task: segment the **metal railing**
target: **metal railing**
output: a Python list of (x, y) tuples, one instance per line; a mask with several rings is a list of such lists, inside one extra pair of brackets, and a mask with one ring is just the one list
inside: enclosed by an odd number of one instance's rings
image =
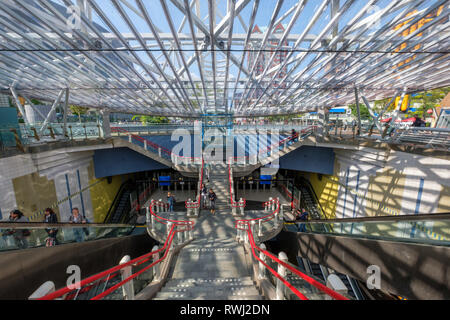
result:
[(202, 165), (199, 174), (199, 183), (197, 189), (197, 201), (189, 199), (185, 202), (185, 206), (187, 210), (187, 215), (190, 216), (193, 212), (195, 216), (198, 216), (199, 214), (201, 202), (201, 190), (203, 183), (204, 162), (203, 158), (202, 160)]
[(318, 126), (310, 126), (305, 128), (304, 128), (295, 134), (287, 137), (281, 140), (277, 141), (263, 149), (259, 150), (256, 154), (251, 155), (239, 156), (234, 156), (233, 159), (234, 163), (241, 164), (256, 164), (258, 160), (262, 160), (268, 158), (281, 150), (284, 150), (293, 143), (297, 142), (301, 139), (304, 139), (316, 132)]
[(236, 202), (234, 199), (234, 181), (233, 179), (231, 165), (232, 159), (229, 159), (228, 166), (228, 175), (229, 183), (230, 201), (230, 205), (232, 209), (232, 214), (235, 215), (238, 208), (239, 209), (239, 213), (242, 217), (244, 214), (244, 209), (246, 205), (246, 200), (242, 198), (241, 198)]
[[(298, 288), (287, 280), (288, 272), (298, 277), (304, 282), (312, 286), (328, 297), (338, 300), (348, 300), (350, 299), (329, 288), (322, 283), (298, 270), (291, 264), (287, 262), (287, 256), (281, 251), (278, 258), (266, 250), (263, 245), (259, 246), (256, 244), (255, 237), (259, 238), (262, 233), (262, 223), (274, 220), (275, 225), (282, 223), (279, 219), (280, 215), (282, 221), (282, 214), (280, 214), (280, 204), (279, 199), (273, 199), (263, 205), (273, 211), (267, 215), (260, 218), (239, 220), (234, 223), (238, 233), (238, 241), (243, 241), (246, 245), (250, 246), (253, 258), (259, 262), (258, 273), (257, 277), (264, 278), (267, 269), (276, 280), (276, 299), (280, 300), (288, 297), (285, 292), (285, 288), (290, 289), (293, 294), (299, 299), (304, 300), (309, 300), (306, 294), (302, 293)], [(271, 267), (267, 261), (267, 257), (271, 260), (275, 266)], [(259, 228), (258, 233), (255, 231), (256, 222), (258, 222)], [(277, 270), (274, 269), (276, 265)]]
[[(183, 245), (187, 242), (193, 239), (192, 232), (194, 225), (193, 221), (174, 220), (163, 218), (157, 215), (154, 211), (157, 202), (153, 201), (148, 209), (147, 220), (154, 222), (147, 228), (150, 234), (150, 229), (164, 229), (166, 235), (164, 244), (160, 249), (156, 246), (148, 253), (131, 260), (129, 256), (125, 256), (117, 266), (111, 268), (82, 280), (74, 284), (43, 295), (34, 294), (29, 298), (39, 300), (49, 300), (60, 299), (69, 300), (85, 298), (86, 292), (90, 291), (95, 288), (95, 295), (87, 298), (90, 300), (97, 300), (107, 298), (133, 300), (135, 293), (133, 281), (139, 276), (147, 272), (152, 272), (155, 279), (159, 279), (160, 271), (159, 265), (164, 261), (174, 245)], [(121, 280), (116, 283), (111, 282), (112, 278), (116, 277), (120, 272), (121, 276)], [(112, 294), (122, 287), (123, 289), (123, 294)], [(138, 272), (132, 273), (132, 267), (139, 268)], [(35, 292), (41, 292), (40, 288)], [(154, 218), (148, 217), (149, 215)], [(162, 257), (159, 256), (163, 253)]]
[(147, 150), (159, 155), (161, 157), (171, 161), (176, 165), (181, 164), (201, 164), (203, 159), (201, 156), (197, 157), (184, 156), (180, 156), (174, 153), (170, 150), (153, 142), (147, 138), (142, 137), (138, 135), (132, 133), (120, 127), (112, 127), (110, 131), (118, 133), (118, 136), (123, 136), (128, 137), (128, 141), (131, 143), (134, 143), (142, 147)]

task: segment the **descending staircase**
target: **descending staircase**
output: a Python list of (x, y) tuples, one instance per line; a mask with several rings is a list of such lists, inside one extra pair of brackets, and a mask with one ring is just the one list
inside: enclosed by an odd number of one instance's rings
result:
[(263, 296), (259, 292), (251, 278), (251, 266), (246, 263), (244, 249), (235, 239), (234, 219), (230, 215), (226, 215), (230, 209), (225, 212), (217, 212), (225, 215), (220, 216), (203, 215), (197, 220), (194, 240), (180, 251), (172, 268), (170, 278), (156, 296), (154, 300), (205, 300), (262, 300)]
[(215, 192), (217, 197), (216, 202), (216, 210), (231, 210), (229, 203), (230, 199), (230, 195), (228, 178), (228, 174), (226, 165), (222, 164), (213, 164), (206, 166), (209, 173), (209, 180), (205, 178), (204, 183), (208, 190), (211, 189)]

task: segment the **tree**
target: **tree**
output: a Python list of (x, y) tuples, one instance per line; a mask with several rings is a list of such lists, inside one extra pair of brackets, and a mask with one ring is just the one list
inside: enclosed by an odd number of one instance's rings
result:
[(81, 124), (81, 116), (82, 114), (86, 114), (88, 110), (88, 108), (74, 105), (70, 105), (69, 107), (71, 112), (77, 114), (78, 116), (79, 121)]
[(135, 115), (132, 118), (133, 121), (137, 119), (139, 119), (139, 122), (140, 120), (142, 124), (146, 125), (150, 123), (168, 123), (169, 121), (169, 119), (167, 117), (157, 116), (136, 115)]
[[(368, 109), (366, 105), (361, 103), (359, 104), (361, 120), (362, 119), (370, 119), (371, 117)], [(352, 104), (348, 106), (350, 107), (352, 111), (352, 115), (356, 118), (357, 118), (357, 109), (356, 104)]]

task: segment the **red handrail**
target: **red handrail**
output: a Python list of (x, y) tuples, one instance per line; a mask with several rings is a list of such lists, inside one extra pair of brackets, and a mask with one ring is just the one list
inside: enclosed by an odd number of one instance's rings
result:
[(133, 138), (141, 142), (146, 142), (148, 146), (149, 145), (156, 149), (159, 149), (170, 157), (173, 155), (174, 156), (180, 158), (192, 159), (191, 160), (202, 158), (200, 157), (181, 156), (174, 153), (170, 150), (151, 141), (147, 139), (137, 135), (133, 134), (126, 130), (120, 127), (111, 127), (111, 131), (114, 132), (121, 132), (125, 133), (129, 135)]
[(228, 165), (229, 184), (230, 194), (230, 201), (231, 207), (236, 208), (245, 208), (246, 204), (246, 199), (244, 198), (242, 202), (238, 201), (239, 202), (235, 202), (233, 198), (232, 182), (231, 173), (231, 160)]
[(266, 267), (269, 269), (272, 274), (279, 279), (298, 297), (302, 300), (307, 300), (307, 298), (302, 294), (285, 279), (259, 258), (255, 251), (255, 249), (259, 251), (277, 263), (288, 269), (295, 274), (321, 291), (333, 298), (339, 300), (349, 300), (349, 299), (327, 287), (321, 283), (296, 269), (285, 262), (279, 259), (268, 251), (264, 250), (255, 244), (252, 231), (250, 227), (250, 222), (258, 220), (267, 221), (271, 220), (280, 209), (280, 204), (278, 199), (273, 199), (265, 203), (265, 204), (276, 201), (276, 209), (271, 213), (265, 216), (258, 218), (236, 220), (235, 227), (240, 230), (246, 230), (247, 232), (253, 256)]
[[(168, 219), (158, 216), (153, 212), (153, 208), (155, 200), (153, 200), (149, 208), (152, 215), (154, 215), (158, 220), (162, 220), (174, 223), (171, 228), (163, 247), (148, 253), (122, 264), (116, 266), (82, 280), (74, 285), (79, 288), (96, 281), (100, 280), (106, 276), (110, 275), (130, 265), (138, 265), (151, 259), (153, 255), (162, 251), (170, 247), (175, 233), (192, 230), (195, 223), (192, 221), (186, 220), (188, 221), (180, 220), (182, 221)], [(168, 253), (167, 249), (161, 258), (137, 272), (100, 294), (92, 298), (91, 300), (97, 300), (107, 295), (145, 271), (165, 259)], [(40, 300), (52, 300), (61, 297), (76, 289), (65, 287), (54, 292), (37, 299)], [(181, 229), (176, 228), (180, 225), (186, 227)]]
[[(301, 133), (302, 134), (306, 133), (309, 131), (313, 131), (318, 127), (316, 126), (310, 126), (306, 128), (301, 130), (300, 129), (300, 133), (296, 133), (295, 135), (291, 135), (281, 140), (270, 145), (266, 148), (262, 150), (261, 150), (257, 153), (260, 154), (266, 153), (270, 150), (275, 147), (278, 147), (285, 142), (288, 141), (292, 140), (299, 137)], [(239, 157), (235, 156), (233, 160), (237, 160), (239, 158), (249, 159), (250, 156), (243, 156)]]

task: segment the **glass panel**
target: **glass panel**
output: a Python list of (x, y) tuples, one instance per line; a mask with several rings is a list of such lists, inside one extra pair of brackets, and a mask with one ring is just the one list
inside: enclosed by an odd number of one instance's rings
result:
[[(311, 232), (316, 233), (325, 233), (359, 237), (371, 239), (376, 239), (422, 243), (429, 243), (435, 245), (439, 245), (450, 246), (450, 220), (428, 220), (427, 219), (414, 221), (388, 221), (344, 222), (322, 223), (313, 223), (313, 222), (297, 224), (297, 231)], [(295, 231), (295, 226), (290, 225), (288, 231)]]
[(71, 225), (51, 228), (37, 227), (32, 224), (22, 227), (8, 226), (8, 223), (2, 223), (0, 229), (0, 251), (23, 249), (56, 245), (78, 242), (91, 241), (100, 239), (120, 237), (126, 236), (134, 232), (135, 226), (93, 226), (85, 225), (75, 226)]

